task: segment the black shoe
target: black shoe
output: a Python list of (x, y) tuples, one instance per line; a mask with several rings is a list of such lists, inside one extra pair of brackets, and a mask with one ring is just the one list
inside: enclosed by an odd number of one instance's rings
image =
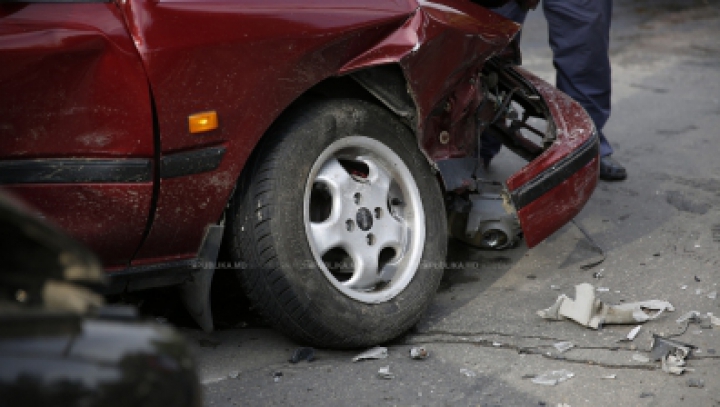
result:
[(612, 181), (623, 180), (627, 178), (627, 174), (626, 170), (622, 165), (617, 162), (610, 156), (600, 157), (600, 173), (599, 178), (608, 181)]

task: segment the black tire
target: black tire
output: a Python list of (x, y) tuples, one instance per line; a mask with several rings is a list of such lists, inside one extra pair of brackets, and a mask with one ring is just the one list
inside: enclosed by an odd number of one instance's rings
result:
[[(441, 189), (412, 133), (393, 114), (378, 106), (359, 100), (333, 99), (306, 103), (291, 110), (274, 126), (246, 166), (229, 210), (226, 240), (229, 244), (232, 260), (247, 265), (237, 274), (253, 305), (277, 329), (296, 340), (319, 347), (349, 348), (373, 345), (395, 338), (416, 324), (434, 296), (442, 276), (447, 244), (447, 228)], [(344, 167), (361, 188), (378, 188), (368, 197), (382, 197), (381, 180), (390, 179), (392, 185), (388, 190), (402, 197), (393, 199), (394, 207), (372, 207), (376, 212), (367, 220), (364, 207), (357, 210), (357, 218), (347, 218), (353, 233), (366, 233), (367, 249), (352, 240), (351, 251), (372, 259), (376, 250), (370, 236), (375, 229), (392, 236), (393, 248), (379, 252), (378, 275), (397, 269), (392, 280), (358, 288), (348, 284), (355, 272), (347, 274), (316, 261), (321, 251), (313, 246), (322, 243), (315, 236), (334, 237), (338, 234), (313, 234), (314, 219), (318, 200), (316, 188), (327, 188), (309, 177), (329, 171), (320, 160), (330, 147), (350, 143), (347, 151), (340, 148), (335, 154), (347, 165), (342, 156), (356, 151), (358, 159), (376, 166), (359, 175)], [(402, 159), (402, 163), (388, 163), (387, 152), (380, 143)], [(413, 179), (401, 178), (391, 172), (407, 168)], [(368, 264), (362, 276), (372, 276), (372, 266)], [(419, 196), (423, 214), (413, 205)], [(344, 200), (342, 210), (356, 210)], [(414, 238), (421, 235), (423, 217), (425, 230), (422, 240)], [(375, 173), (379, 182), (365, 180)], [(379, 266), (397, 261), (398, 267)], [(381, 218), (385, 209), (392, 218)], [(403, 202), (405, 190), (410, 202)], [(356, 235), (348, 235), (347, 239), (357, 239)], [(418, 260), (418, 267), (409, 267)], [(349, 274), (350, 280), (340, 281)], [(335, 207), (331, 200), (326, 204)]]

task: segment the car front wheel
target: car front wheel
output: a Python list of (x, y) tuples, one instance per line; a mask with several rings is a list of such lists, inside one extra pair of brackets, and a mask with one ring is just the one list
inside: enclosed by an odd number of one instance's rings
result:
[(246, 167), (228, 217), (230, 251), (235, 260), (248, 265), (237, 273), (250, 299), (273, 326), (295, 339), (318, 346), (346, 348), (373, 345), (396, 337), (416, 323), (433, 298), (443, 272), (447, 239), (445, 212), (440, 188), (412, 133), (393, 114), (378, 106), (358, 100), (327, 100), (303, 105), (290, 111), (272, 129)]

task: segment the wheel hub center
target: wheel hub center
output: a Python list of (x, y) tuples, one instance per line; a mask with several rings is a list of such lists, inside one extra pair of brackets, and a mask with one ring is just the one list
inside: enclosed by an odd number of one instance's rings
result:
[(371, 211), (364, 207), (359, 209), (356, 215), (356, 221), (359, 228), (363, 231), (368, 231), (373, 225), (373, 219)]

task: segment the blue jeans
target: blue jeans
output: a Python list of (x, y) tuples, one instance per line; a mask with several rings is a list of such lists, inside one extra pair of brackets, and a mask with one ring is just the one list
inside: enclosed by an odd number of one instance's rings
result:
[[(550, 46), (553, 53), (553, 64), (556, 70), (556, 87), (573, 98), (588, 112), (594, 123), (600, 137), (600, 156), (612, 155), (613, 150), (602, 131), (610, 115), (611, 105), (611, 69), (609, 57), (609, 37), (612, 9), (612, 0), (542, 0), (543, 9), (548, 25)], [(527, 14), (516, 2), (512, 1), (503, 6), (492, 10), (522, 25)]]

